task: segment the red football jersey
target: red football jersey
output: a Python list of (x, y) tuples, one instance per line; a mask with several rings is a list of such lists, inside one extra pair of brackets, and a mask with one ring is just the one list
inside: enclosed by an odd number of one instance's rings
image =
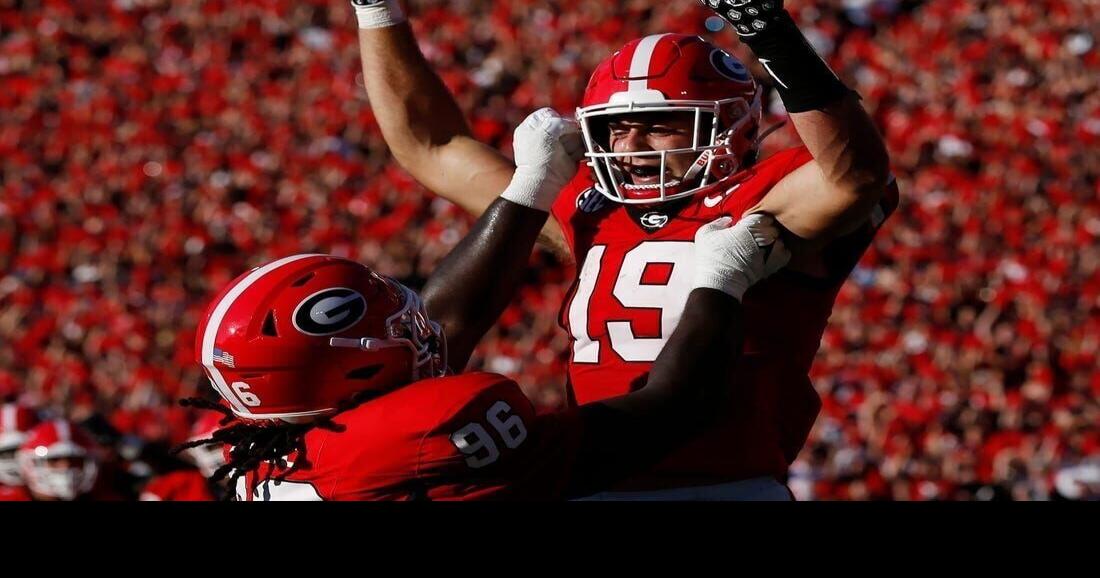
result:
[[(693, 239), (698, 227), (726, 214), (738, 220), (746, 210), (756, 205), (779, 180), (813, 158), (803, 146), (779, 152), (732, 177), (732, 185), (712, 193), (700, 192), (676, 213), (668, 214), (659, 206), (630, 215), (627, 208), (596, 193), (590, 176), (583, 170), (556, 200), (553, 212), (578, 263), (578, 276), (561, 311), (560, 322), (572, 338), (569, 384), (572, 397), (579, 405), (626, 393), (643, 386), (653, 363), (678, 323), (693, 282)], [(841, 284), (869, 243), (874, 231), (898, 202), (895, 194), (876, 211), (868, 230), (845, 237), (826, 250), (826, 260), (841, 267), (826, 282), (786, 269), (752, 287), (744, 296), (745, 328), (744, 354), (734, 387), (728, 389), (726, 413), (718, 425), (673, 454), (649, 474), (635, 478), (618, 489), (647, 489), (716, 483), (766, 475), (785, 478), (787, 467), (801, 448), (820, 408), (820, 400), (807, 375)]]
[[(559, 497), (565, 487), (580, 436), (579, 419), (574, 411), (538, 416), (516, 383), (500, 375), (479, 372), (421, 380), (332, 417), (341, 432), (318, 427), (305, 434), (306, 464), (286, 477), (285, 481), (264, 481), (269, 470), (265, 467), (237, 481), (237, 500), (400, 500), (549, 499)], [(291, 463), (299, 457), (294, 453), (287, 458)]]
[(196, 468), (171, 472), (155, 477), (147, 483), (140, 496), (140, 501), (214, 501), (215, 497), (210, 490), (209, 483)]

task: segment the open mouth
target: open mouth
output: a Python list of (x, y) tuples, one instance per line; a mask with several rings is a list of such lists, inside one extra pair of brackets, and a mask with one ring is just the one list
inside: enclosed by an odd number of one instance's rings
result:
[(656, 165), (632, 165), (626, 167), (626, 172), (636, 179), (640, 180), (653, 179), (658, 178), (660, 171), (660, 167)]
[[(628, 178), (628, 182), (622, 183), (625, 187), (633, 189), (655, 189), (660, 187), (662, 178), (661, 171), (659, 165), (630, 165), (628, 166), (621, 166), (621, 169)], [(665, 187), (673, 186), (679, 183), (679, 180), (673, 178), (670, 171), (666, 168), (664, 175)]]

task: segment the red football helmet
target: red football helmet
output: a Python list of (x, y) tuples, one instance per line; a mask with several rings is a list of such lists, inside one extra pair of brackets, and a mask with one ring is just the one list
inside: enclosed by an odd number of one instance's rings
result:
[[(704, 190), (744, 167), (747, 156), (758, 148), (757, 136), (761, 115), (761, 92), (744, 64), (724, 51), (697, 36), (674, 34), (657, 34), (631, 41), (598, 66), (590, 80), (577, 116), (585, 141), (589, 163), (597, 177), (597, 190), (614, 201), (630, 204), (650, 204), (689, 196)], [(607, 123), (613, 115), (654, 112), (686, 112), (694, 114), (694, 135), (691, 147), (659, 151), (611, 152)], [(632, 157), (659, 157), (661, 182), (652, 184), (631, 184), (629, 175), (619, 167), (623, 160)], [(697, 153), (696, 160), (684, 175), (666, 177), (665, 166), (668, 155)]]
[(33, 493), (63, 500), (72, 500), (92, 490), (98, 474), (98, 460), (95, 454), (95, 445), (87, 435), (69, 421), (57, 419), (44, 422), (30, 430), (24, 442), (17, 453), (17, 461), (26, 484)]
[(339, 403), (364, 390), (384, 392), (426, 377), (442, 376), (446, 370), (446, 349), (440, 326), (430, 321), (418, 295), (400, 283), (377, 274), (360, 263), (329, 255), (307, 254), (283, 258), (241, 275), (214, 299), (199, 326), (196, 341), (196, 355), (218, 393), (228, 402), (234, 414), (243, 419), (300, 422), (335, 411)]
[(35, 410), (13, 403), (0, 405), (0, 484), (12, 486), (22, 486), (23, 482), (16, 459), (16, 452), (26, 439), (29, 431), (39, 423)]

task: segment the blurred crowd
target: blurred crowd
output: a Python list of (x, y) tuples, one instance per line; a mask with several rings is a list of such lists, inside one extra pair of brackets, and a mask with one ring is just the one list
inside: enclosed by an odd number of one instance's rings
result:
[[(79, 423), (104, 447), (122, 497), (138, 495), (148, 479), (185, 467), (163, 451), (190, 438), (200, 415), (173, 402), (183, 397), (213, 395), (192, 356), (197, 319), (213, 293), (248, 267), (295, 252), (328, 252), (357, 259), (416, 288), (467, 229), (472, 218), (418, 186), (391, 160), (364, 95), (353, 11), (341, 0), (0, 0), (0, 398)], [(812, 375), (825, 404), (808, 444), (792, 469), (791, 487), (801, 499), (1080, 499), (1100, 497), (1100, 98), (1099, 3), (1070, 0), (992, 1), (786, 0), (813, 45), (861, 95), (887, 140), (904, 201), (841, 292)], [(572, 113), (594, 66), (630, 38), (661, 31), (707, 34), (750, 62), (747, 51), (693, 0), (601, 2), (574, 0), (412, 0), (406, 3), (423, 50), (465, 109), (476, 136), (509, 152), (512, 127), (541, 105)], [(521, 295), (477, 352), (474, 365), (516, 377), (539, 407), (561, 406), (568, 341), (556, 318), (573, 272), (547, 253), (538, 252)], [(798, 143), (789, 125), (765, 142), (765, 154)], [(765, 125), (783, 121), (783, 106), (771, 91)]]

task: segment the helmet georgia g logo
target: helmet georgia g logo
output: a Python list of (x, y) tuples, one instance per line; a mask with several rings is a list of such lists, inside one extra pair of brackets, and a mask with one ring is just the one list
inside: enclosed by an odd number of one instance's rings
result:
[(366, 312), (366, 300), (360, 293), (348, 288), (339, 287), (324, 289), (309, 296), (296, 307), (293, 317), (293, 325), (299, 331), (307, 335), (320, 336), (335, 334), (348, 329), (362, 319)]
[(711, 64), (719, 74), (728, 79), (739, 82), (748, 82), (750, 79), (749, 73), (745, 66), (725, 52), (719, 49), (717, 49), (711, 52), (710, 57)]

